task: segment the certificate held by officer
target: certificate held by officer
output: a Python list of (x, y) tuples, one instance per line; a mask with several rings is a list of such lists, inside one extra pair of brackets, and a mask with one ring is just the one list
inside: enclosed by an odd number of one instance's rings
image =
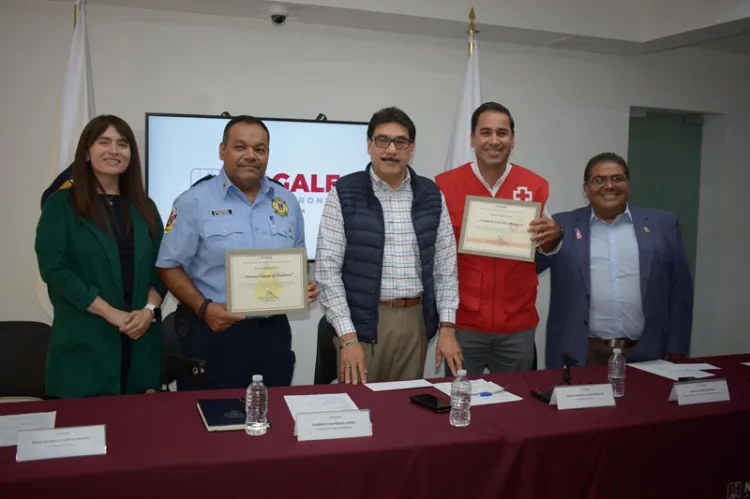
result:
[(246, 315), (260, 315), (308, 311), (307, 276), (307, 255), (304, 247), (284, 250), (227, 250), (225, 259), (226, 263), (227, 309), (230, 313)]

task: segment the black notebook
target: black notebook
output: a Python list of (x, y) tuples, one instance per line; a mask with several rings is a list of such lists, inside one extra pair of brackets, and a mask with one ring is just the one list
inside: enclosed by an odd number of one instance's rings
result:
[(230, 399), (200, 399), (197, 403), (198, 410), (208, 432), (221, 431), (241, 430), (245, 429), (246, 421), (245, 403), (244, 398), (232, 398)]

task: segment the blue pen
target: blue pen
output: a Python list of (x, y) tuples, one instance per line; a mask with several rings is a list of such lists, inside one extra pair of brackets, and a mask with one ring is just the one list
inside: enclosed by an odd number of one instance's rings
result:
[(510, 386), (510, 384), (507, 385), (503, 387), (502, 387), (498, 390), (492, 391), (472, 392), (471, 396), (477, 396), (484, 397), (491, 396), (494, 394), (498, 394), (504, 392), (506, 388)]

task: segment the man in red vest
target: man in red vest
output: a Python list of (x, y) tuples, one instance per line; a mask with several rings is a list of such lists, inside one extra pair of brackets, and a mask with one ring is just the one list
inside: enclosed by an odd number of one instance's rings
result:
[[(539, 319), (535, 305), (538, 281), (534, 263), (458, 253), (459, 305), (457, 312), (457, 338), (463, 354), (465, 367), (469, 374), (481, 374), (486, 367), (492, 372), (512, 372), (532, 369), (534, 354), (534, 335)], [(472, 116), (471, 142), (477, 160), (436, 176), (436, 182), (444, 194), (457, 241), (460, 241), (466, 196), (481, 196), (541, 203), (543, 216), (531, 222), (529, 229), (539, 251), (552, 254), (558, 250), (562, 239), (561, 227), (552, 219), (546, 207), (549, 189), (548, 181), (529, 170), (507, 161), (514, 146), (514, 121), (509, 110), (500, 104), (488, 101), (475, 110)]]

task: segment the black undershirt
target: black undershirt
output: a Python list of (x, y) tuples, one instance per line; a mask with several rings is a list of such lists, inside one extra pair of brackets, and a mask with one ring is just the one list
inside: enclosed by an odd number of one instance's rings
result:
[[(120, 195), (106, 195), (102, 194), (101, 197), (107, 212), (110, 225), (118, 246), (123, 290), (124, 311), (128, 312), (132, 311), (133, 303), (134, 268), (134, 241), (132, 225), (129, 221), (129, 216), (127, 204)], [(127, 335), (120, 333), (122, 345), (121, 353), (121, 394), (127, 393), (127, 379), (130, 368), (132, 355), (132, 341)]]

